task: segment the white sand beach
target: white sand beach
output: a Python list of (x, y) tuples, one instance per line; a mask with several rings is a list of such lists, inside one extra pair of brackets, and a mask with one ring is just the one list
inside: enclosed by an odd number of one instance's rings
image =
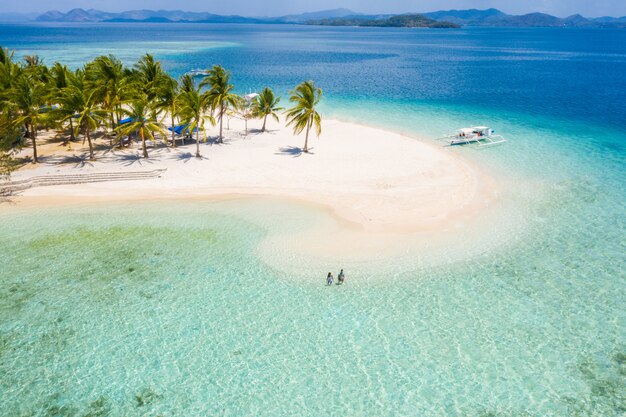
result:
[[(209, 140), (200, 144), (201, 159), (195, 158), (196, 144), (188, 140), (186, 145), (171, 149), (161, 144), (149, 150), (149, 159), (140, 158), (140, 143), (129, 149), (109, 151), (107, 138), (97, 139), (101, 149), (95, 162), (88, 161), (85, 147), (80, 142), (72, 144), (73, 150), (69, 150), (57, 139), (46, 141), (43, 133), (39, 140), (43, 145), (39, 147), (42, 163), (28, 166), (14, 173), (12, 179), (19, 180), (34, 176), (105, 172), (132, 172), (159, 169), (166, 169), (161, 178), (141, 180), (38, 187), (24, 191), (13, 199), (19, 205), (41, 205), (153, 199), (214, 199), (250, 196), (276, 197), (314, 205), (332, 215), (342, 227), (371, 236), (372, 241), (347, 244), (357, 250), (368, 248), (377, 251), (382, 243), (376, 235), (395, 236), (437, 232), (460, 220), (471, 219), (492, 204), (497, 196), (497, 183), (476, 166), (441, 145), (370, 127), (332, 120), (324, 120), (322, 137), (310, 137), (310, 154), (299, 152), (305, 136), (293, 136), (291, 129), (282, 124), (270, 123), (268, 132), (259, 132), (260, 121), (249, 121), (250, 134), (245, 135), (243, 121), (232, 119), (223, 144), (216, 144)], [(209, 138), (216, 136), (216, 127), (208, 131)], [(25, 156), (32, 152), (28, 148), (22, 151)]]

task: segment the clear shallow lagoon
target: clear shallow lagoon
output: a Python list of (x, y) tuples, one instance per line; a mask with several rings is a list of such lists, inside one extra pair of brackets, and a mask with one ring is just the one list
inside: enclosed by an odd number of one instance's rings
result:
[[(39, 53), (49, 64), (58, 59), (72, 65), (113, 49), (130, 62), (144, 52), (154, 52), (174, 74), (220, 62), (231, 69), (241, 92), (271, 84), (283, 93), (303, 79), (312, 78), (326, 90), (325, 114), (428, 137), (468, 124), (489, 124), (510, 140), (505, 146), (484, 151), (457, 149), (503, 181), (503, 204), (518, 227), (501, 249), (441, 266), (399, 271), (395, 264), (365, 276), (349, 276), (348, 286), (330, 289), (302, 277), (287, 276), (263, 263), (256, 248), (271, 231), (267, 225), (249, 223), (239, 210), (255, 211), (254, 203), (242, 209), (225, 203), (140, 204), (21, 210), (4, 206), (0, 226), (0, 415), (199, 415), (392, 415), (619, 416), (626, 411), (626, 276), (625, 272), (626, 132), (626, 30), (476, 29), (446, 31), (243, 25), (0, 25), (0, 44), (23, 53)], [(393, 271), (390, 285), (371, 277)], [(484, 233), (498, 234), (498, 223)]]

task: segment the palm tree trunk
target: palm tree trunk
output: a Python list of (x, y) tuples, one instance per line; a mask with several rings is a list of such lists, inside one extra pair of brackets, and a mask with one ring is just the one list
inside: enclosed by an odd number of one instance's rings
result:
[(308, 153), (308, 140), (311, 123), (310, 119), (307, 123), (307, 127), (306, 132), (305, 142), (303, 150), (304, 153)]
[(75, 140), (75, 136), (74, 132), (73, 121), (71, 117), (70, 118), (69, 120), (70, 124), (70, 140), (73, 141)]
[(199, 125), (197, 125), (196, 128), (196, 142), (197, 148), (196, 157), (199, 158), (201, 157), (200, 153), (199, 142)]
[(38, 158), (36, 140), (36, 133), (35, 129), (34, 124), (31, 124), (31, 134), (30, 134), (32, 142), (33, 148), (33, 163), (39, 163)]
[(90, 131), (88, 126), (85, 130), (85, 136), (87, 140), (89, 145), (90, 159), (91, 160), (95, 160), (94, 155), (92, 142), (90, 136)]
[(219, 139), (219, 143), (223, 143), (223, 128), (222, 130), (223, 124), (224, 108), (223, 103), (220, 109), (220, 128)]
[[(110, 125), (111, 123), (110, 130), (111, 128), (110, 133), (109, 131), (107, 135), (109, 138), (109, 147), (112, 149), (114, 145), (113, 140), (113, 135), (115, 126), (114, 121), (114, 116), (112, 112), (110, 114)], [(105, 124), (105, 128), (106, 130), (106, 126)]]
[(267, 131), (266, 130), (266, 121), (268, 116), (269, 115), (265, 114), (263, 122), (262, 131), (263, 132)]
[[(118, 126), (119, 126), (120, 117), (120, 107), (118, 106), (116, 106), (115, 111), (115, 125)], [(124, 143), (123, 138), (118, 135), (118, 139), (119, 147), (123, 149), (124, 147)], [(130, 145), (130, 134), (129, 136), (129, 147)]]
[(172, 137), (172, 147), (176, 148), (175, 137), (175, 126), (174, 113), (172, 109), (171, 115), (171, 119)]
[(142, 141), (143, 156), (144, 158), (148, 158), (148, 154), (146, 144), (143, 128), (142, 130), (141, 128), (140, 133)]

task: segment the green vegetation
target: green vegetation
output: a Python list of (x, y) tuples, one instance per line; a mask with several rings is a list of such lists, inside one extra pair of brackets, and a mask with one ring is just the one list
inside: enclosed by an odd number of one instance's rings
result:
[(124, 114), (129, 117), (131, 121), (118, 127), (116, 130), (123, 136), (129, 136), (136, 135), (141, 137), (143, 157), (148, 159), (148, 154), (146, 144), (146, 140), (155, 140), (155, 133), (160, 133), (165, 136), (166, 132), (151, 114), (155, 109), (149, 100), (148, 94), (138, 98), (131, 103), (128, 110), (124, 110)]
[(13, 122), (13, 118), (18, 117), (18, 112), (11, 102), (13, 90), (13, 86), (17, 84), (19, 67), (13, 61), (13, 53), (4, 48), (0, 48), (0, 179), (10, 176), (11, 172), (14, 168), (11, 157), (11, 151), (22, 146), (23, 142), (23, 136), (21, 131), (17, 128)]
[(259, 118), (263, 118), (262, 132), (266, 132), (266, 127), (267, 117), (270, 116), (278, 122), (279, 118), (277, 113), (284, 109), (278, 106), (280, 98), (275, 96), (271, 88), (267, 87), (258, 95), (253, 107), (253, 116)]
[[(0, 180), (4, 179), (8, 179), (13, 171), (17, 168), (15, 160), (12, 158), (10, 153), (5, 151), (3, 147), (0, 151)], [(1, 196), (2, 191), (0, 191)]]
[(433, 20), (423, 15), (417, 14), (406, 14), (389, 17), (385, 19), (378, 19), (372, 20), (358, 17), (350, 18), (339, 18), (307, 21), (306, 24), (312, 25), (335, 26), (351, 26), (374, 27), (394, 27), (417, 28), (460, 28), (460, 26), (450, 22)]
[[(115, 56), (101, 56), (73, 71), (58, 62), (49, 67), (36, 56), (25, 56), (22, 61), (16, 60), (13, 52), (0, 47), (0, 176), (8, 176), (16, 166), (11, 156), (25, 145), (32, 147), (32, 163), (39, 163), (37, 134), (43, 128), (57, 130), (66, 144), (81, 137), (89, 146), (89, 156), (92, 161), (97, 157), (93, 138), (108, 136), (110, 146), (132, 146), (133, 138), (141, 139), (143, 157), (149, 158), (145, 141), (158, 139), (169, 140), (169, 146), (176, 146), (176, 135), (181, 133), (177, 126), (182, 124), (182, 133), (189, 136), (196, 134), (196, 156), (200, 157), (200, 130), (206, 136), (207, 123), (214, 126), (219, 122), (218, 144), (223, 142), (223, 119), (226, 114), (232, 114), (243, 107), (244, 98), (235, 94), (230, 72), (217, 64), (207, 71), (197, 86), (193, 76), (187, 73), (177, 81), (164, 71), (159, 61), (149, 54), (143, 55), (133, 67), (127, 67)], [(253, 102), (249, 102), (246, 117), (262, 118), (264, 132), (268, 116), (278, 120), (279, 99), (270, 88), (265, 88)], [(319, 133), (321, 120), (318, 113), (314, 119)], [(303, 103), (297, 103), (292, 112), (298, 113)], [(305, 122), (307, 133), (312, 124)], [(316, 105), (320, 98), (315, 96), (313, 101)], [(171, 137), (165, 126), (171, 130)]]
[(201, 157), (199, 146), (199, 130), (205, 130), (205, 120), (208, 120), (211, 124), (215, 124), (215, 118), (211, 115), (207, 116), (206, 114), (210, 108), (208, 96), (202, 93), (201, 88), (195, 88), (193, 84), (193, 80), (191, 80), (191, 89), (188, 91), (183, 91), (179, 97), (180, 105), (180, 115), (185, 120), (187, 125), (186, 130), (186, 134), (193, 134), (195, 131), (196, 139), (196, 157)]
[(156, 106), (159, 111), (163, 111), (170, 114), (171, 144), (172, 147), (176, 147), (175, 132), (176, 115), (178, 114), (178, 84), (175, 79), (168, 75), (164, 75), (162, 82), (159, 86), (157, 95), (158, 99)]
[(313, 81), (307, 81), (296, 87), (291, 93), (290, 100), (295, 105), (287, 111), (288, 125), (293, 126), (294, 134), (299, 134), (306, 129), (305, 143), (302, 151), (308, 154), (308, 141), (310, 129), (314, 127), (318, 137), (321, 133), (321, 117), (315, 108), (319, 103), (323, 93), (321, 88), (316, 87)]
[(234, 87), (230, 82), (231, 73), (222, 67), (217, 65), (210, 70), (205, 78), (200, 84), (201, 88), (206, 86), (211, 87), (206, 94), (212, 109), (216, 110), (219, 121), (219, 134), (218, 143), (223, 143), (223, 118), (229, 108), (236, 109), (240, 107), (241, 98), (233, 93)]
[[(56, 111), (61, 114), (59, 118), (61, 123), (68, 121), (72, 124), (70, 128), (73, 138), (82, 131), (89, 145), (90, 159), (95, 159), (91, 134), (98, 126), (104, 122), (107, 111), (98, 107), (98, 103), (96, 99), (96, 90), (88, 88), (85, 82), (83, 73), (78, 71), (71, 84), (61, 90), (57, 98), (60, 106)], [(73, 124), (72, 119), (76, 119), (76, 127), (73, 129)]]

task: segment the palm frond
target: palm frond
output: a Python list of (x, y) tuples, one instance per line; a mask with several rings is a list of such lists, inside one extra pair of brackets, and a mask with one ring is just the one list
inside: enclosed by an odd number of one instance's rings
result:
[(288, 126), (292, 126), (295, 134), (300, 134), (306, 127), (314, 127), (318, 137), (321, 133), (321, 115), (314, 109), (319, 103), (323, 93), (321, 88), (317, 88), (313, 81), (307, 81), (302, 83), (290, 92), (290, 101), (294, 106), (287, 110), (286, 117), (287, 115)]

